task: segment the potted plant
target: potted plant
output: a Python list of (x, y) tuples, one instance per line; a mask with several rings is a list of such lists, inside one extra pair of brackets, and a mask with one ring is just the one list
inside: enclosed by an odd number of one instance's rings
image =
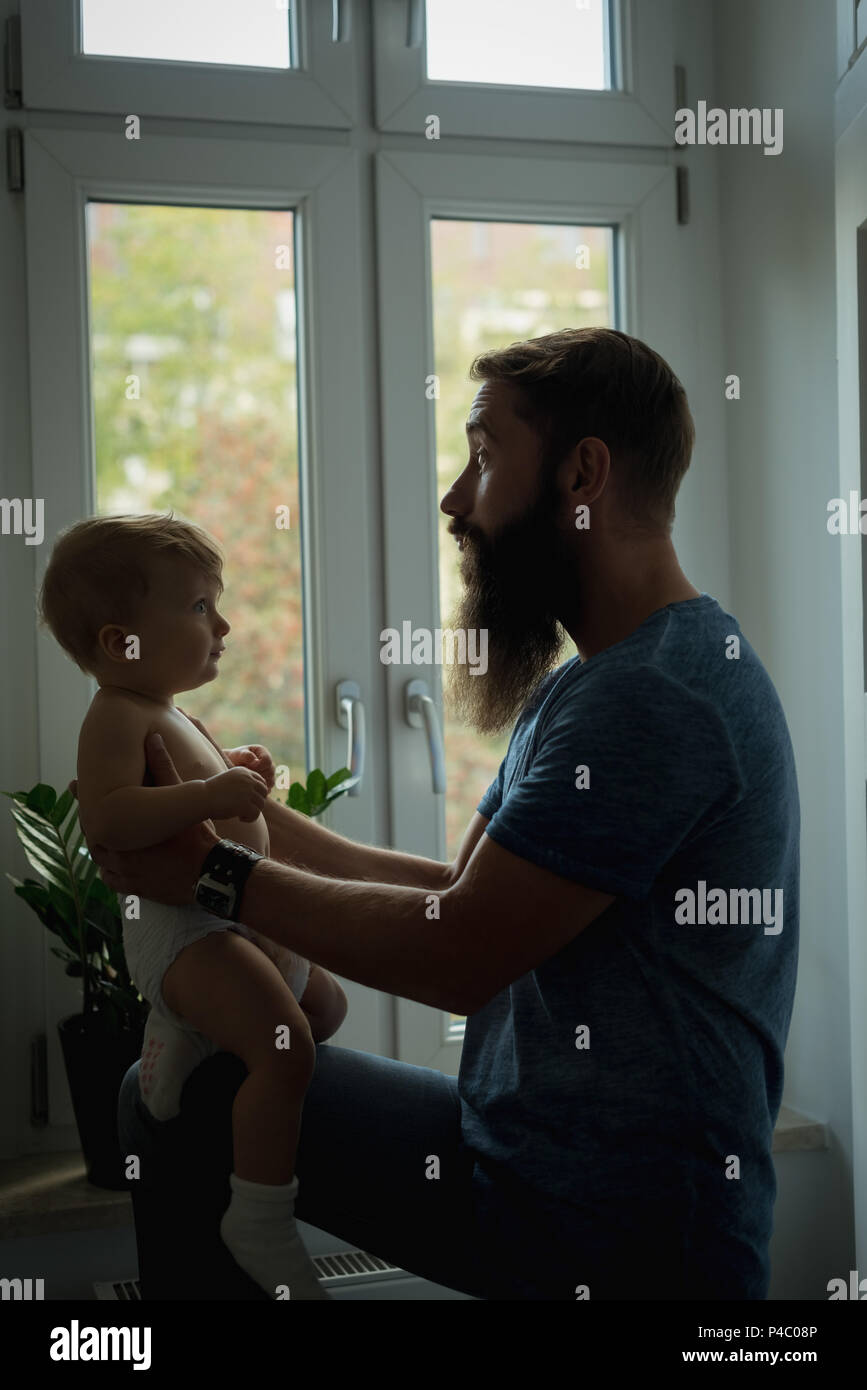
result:
[[(11, 811), (19, 839), (30, 863), (43, 880), (7, 878), (60, 944), (49, 949), (66, 963), (66, 974), (83, 980), (82, 1012), (61, 1020), (58, 1029), (88, 1180), (96, 1186), (125, 1191), (124, 1165), (117, 1138), (116, 1115), (118, 1091), (128, 1068), (140, 1057), (148, 1007), (130, 977), (123, 951), (121, 914), (115, 892), (104, 884), (88, 851), (78, 819), (77, 804), (69, 789), (59, 795), (50, 785), (39, 783), (28, 792), (4, 792), (12, 801)], [(357, 781), (344, 767), (327, 779), (318, 768), (309, 773), (306, 788), (300, 781), (290, 785), (287, 804), (307, 816), (316, 816)]]

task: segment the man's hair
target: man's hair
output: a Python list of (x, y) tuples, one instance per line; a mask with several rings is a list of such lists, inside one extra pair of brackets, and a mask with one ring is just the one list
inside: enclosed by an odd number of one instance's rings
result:
[(98, 634), (104, 625), (114, 623), (125, 627), (134, 623), (138, 603), (149, 593), (151, 562), (167, 555), (188, 560), (222, 588), (222, 553), (213, 538), (194, 524), (175, 519), (171, 511), (166, 515), (150, 514), (97, 517), (83, 520), (61, 532), (53, 548), (38, 597), (38, 618), (82, 670), (92, 675), (98, 655)]
[(675, 517), (675, 498), (691, 458), (696, 429), (683, 386), (665, 360), (645, 343), (620, 331), (598, 327), (563, 330), (483, 353), (473, 360), (469, 379), (510, 382), (520, 389), (516, 412), (540, 437), (544, 458), (553, 469), (582, 438), (597, 437), (607, 445), (612, 459), (612, 477), (622, 506), (638, 523), (669, 531)]

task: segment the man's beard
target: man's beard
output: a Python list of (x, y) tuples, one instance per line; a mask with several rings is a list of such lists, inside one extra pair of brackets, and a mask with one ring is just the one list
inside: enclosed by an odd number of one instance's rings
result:
[[(515, 720), (542, 678), (554, 667), (567, 637), (554, 612), (564, 601), (563, 582), (570, 584), (569, 605), (574, 610), (575, 575), (569, 576), (562, 560), (562, 536), (554, 527), (555, 495), (550, 485), (543, 484), (536, 502), (525, 515), (502, 529), (492, 540), (456, 522), (455, 533), (466, 537), (460, 568), (466, 589), (449, 624), (453, 630), (487, 630), (487, 671), (476, 675), (471, 664), (454, 662), (450, 668), (446, 694), (459, 717), (482, 734), (498, 734)], [(479, 651), (478, 638), (473, 650)]]

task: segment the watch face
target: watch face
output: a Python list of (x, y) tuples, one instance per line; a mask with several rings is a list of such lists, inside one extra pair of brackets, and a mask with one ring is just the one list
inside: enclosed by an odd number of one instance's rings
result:
[(196, 902), (205, 909), (219, 916), (228, 916), (233, 904), (235, 895), (233, 890), (222, 885), (208, 877), (200, 880), (197, 886), (196, 895)]

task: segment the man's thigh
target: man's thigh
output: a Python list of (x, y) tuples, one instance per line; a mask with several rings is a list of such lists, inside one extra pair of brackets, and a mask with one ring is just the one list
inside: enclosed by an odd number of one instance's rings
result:
[[(327, 1044), (316, 1047), (316, 1068), (304, 1101), (296, 1170), (299, 1184), (294, 1213), (298, 1219), (432, 1281), (484, 1299), (488, 1284), (474, 1229), (473, 1158), (462, 1145), (457, 1081), (438, 1072)], [(139, 1155), (143, 1185), (157, 1195), (181, 1187), (181, 1206), (202, 1211), (200, 1225), (217, 1226), (230, 1197), (228, 1177), (232, 1164), (231, 1112), (236, 1093), (246, 1074), (243, 1063), (227, 1054), (217, 1054), (197, 1068), (185, 1084), (179, 1117), (163, 1125), (154, 1120), (140, 1103), (136, 1070), (128, 1072), (119, 1101), (120, 1140), (124, 1153)], [(151, 1262), (157, 1264), (160, 1252), (154, 1249)]]
[(484, 1298), (484, 1279), (474, 1230), (473, 1157), (461, 1140), (460, 1109), (456, 1079), (428, 1069), (328, 1044), (317, 1046), (316, 1069), (304, 1103), (296, 1169), (299, 1185), (295, 1217), (431, 1281)]

